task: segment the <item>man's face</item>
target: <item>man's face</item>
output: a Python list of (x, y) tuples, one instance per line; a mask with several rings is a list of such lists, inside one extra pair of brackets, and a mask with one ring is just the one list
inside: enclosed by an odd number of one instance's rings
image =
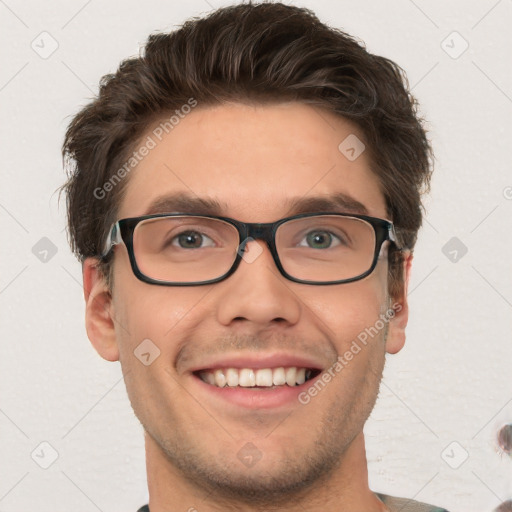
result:
[[(201, 380), (197, 372), (203, 369), (300, 367), (329, 370), (364, 330), (376, 325), (395, 300), (388, 297), (387, 262), (384, 250), (372, 275), (349, 284), (319, 286), (296, 283), (282, 277), (264, 243), (256, 240), (248, 250), (264, 249), (254, 261), (243, 261), (232, 276), (215, 284), (186, 287), (168, 287), (147, 284), (137, 279), (131, 269), (125, 245), (115, 247), (112, 299), (108, 305), (112, 321), (110, 334), (107, 318), (98, 324), (88, 307), (88, 332), (97, 349), (106, 359), (120, 359), (130, 399), (135, 412), (155, 444), (173, 468), (199, 485), (212, 486), (227, 495), (238, 496), (263, 490), (278, 495), (297, 486), (306, 487), (333, 469), (362, 428), (376, 400), (386, 349), (394, 353), (402, 347), (407, 304), (401, 303), (402, 311), (366, 343), (341, 370), (306, 403), (298, 397), (323, 375), (296, 387), (238, 389), (216, 387)], [(234, 105), (192, 110), (132, 171), (117, 218), (132, 217), (150, 213), (153, 202), (175, 195), (218, 201), (222, 208), (221, 215), (246, 222), (270, 222), (295, 214), (290, 202), (316, 197), (329, 198), (341, 194), (363, 205), (371, 217), (387, 218), (384, 198), (365, 154), (350, 162), (337, 147), (348, 135), (359, 133), (353, 125), (331, 114), (295, 103), (266, 106)], [(150, 365), (145, 365), (133, 354), (142, 341), (149, 339), (161, 353)], [(98, 297), (104, 286), (99, 278), (91, 292)], [(335, 211), (348, 211), (341, 204)], [(172, 203), (163, 208), (173, 212)]]

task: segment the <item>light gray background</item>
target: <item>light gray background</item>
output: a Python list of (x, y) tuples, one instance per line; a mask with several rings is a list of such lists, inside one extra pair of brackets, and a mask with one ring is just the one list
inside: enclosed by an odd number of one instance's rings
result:
[[(512, 276), (512, 171), (511, 167), (512, 61), (512, 1), (375, 0), (313, 1), (292, 2), (313, 9), (321, 19), (363, 39), (370, 51), (392, 58), (404, 68), (429, 124), (437, 159), (432, 193), (426, 201), (428, 212), (415, 255), (410, 296), (411, 315), (406, 346), (399, 354), (388, 358), (379, 400), (365, 427), (371, 489), (445, 506), (452, 512), (487, 512), (512, 495), (512, 459), (497, 449), (496, 432), (501, 425), (512, 420), (511, 338)], [(80, 266), (67, 249), (63, 202), (59, 208), (56, 190), (64, 181), (59, 150), (68, 121), (96, 91), (100, 76), (114, 71), (121, 59), (135, 54), (151, 31), (172, 29), (187, 18), (229, 3), (218, 0), (171, 1), (0, 0), (1, 44), (0, 86), (1, 182), (0, 198), (1, 252), (0, 285), (1, 356), (0, 361), (0, 512), (29, 511), (119, 512), (134, 511), (147, 500), (142, 429), (133, 414), (125, 392), (118, 363), (106, 363), (94, 351), (85, 335)], [(52, 48), (45, 30), (58, 42), (58, 49), (46, 59), (37, 54)], [(56, 254), (40, 252), (47, 247), (46, 236), (57, 249)], [(59, 457), (47, 470), (39, 466), (50, 463), (53, 449)], [(456, 58), (465, 45), (455, 31), (470, 44), (468, 50)], [(462, 258), (462, 243), (469, 250)]]

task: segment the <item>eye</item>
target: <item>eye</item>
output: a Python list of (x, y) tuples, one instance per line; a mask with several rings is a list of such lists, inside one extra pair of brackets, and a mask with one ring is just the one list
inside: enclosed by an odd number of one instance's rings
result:
[(340, 244), (341, 242), (340, 238), (332, 233), (328, 231), (320, 230), (310, 231), (302, 240), (298, 245), (304, 247), (304, 246), (316, 249), (326, 249)]
[(204, 234), (197, 231), (185, 231), (176, 236), (171, 239), (171, 245), (186, 249), (194, 249), (214, 246), (213, 240)]

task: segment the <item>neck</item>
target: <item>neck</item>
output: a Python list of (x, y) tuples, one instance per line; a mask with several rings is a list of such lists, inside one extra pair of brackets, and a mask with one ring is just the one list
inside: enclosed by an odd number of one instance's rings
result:
[[(306, 490), (298, 491), (296, 496), (287, 500), (288, 505), (272, 509), (276, 512), (287, 512), (296, 511), (298, 501), (304, 510), (311, 512), (384, 512), (388, 510), (368, 487), (368, 475), (364, 436), (361, 431), (354, 439), (345, 452), (338, 466), (329, 475)], [(196, 512), (218, 512), (222, 511), (259, 512), (269, 509), (266, 507), (253, 506), (246, 503), (235, 502), (216, 495), (215, 491), (209, 491), (188, 479), (174, 466), (151, 436), (145, 433), (147, 474), (149, 494), (149, 506), (151, 512), (175, 512), (179, 511)]]

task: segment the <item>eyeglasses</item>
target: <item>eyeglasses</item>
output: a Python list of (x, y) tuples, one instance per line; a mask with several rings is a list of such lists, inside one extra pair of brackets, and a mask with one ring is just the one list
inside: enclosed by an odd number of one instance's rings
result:
[(265, 241), (281, 274), (289, 280), (299, 283), (319, 285), (338, 284), (361, 280), (375, 269), (382, 244), (388, 240), (398, 246), (394, 226), (390, 221), (367, 216), (338, 213), (310, 213), (284, 218), (272, 223), (245, 223), (225, 217), (176, 213), (168, 213), (121, 219), (113, 224), (107, 239), (102, 257), (106, 260), (115, 245), (123, 242), (127, 249), (132, 270), (136, 277), (146, 283), (169, 286), (188, 286), (209, 284), (219, 282), (234, 273), (242, 260), (251, 261), (247, 244), (255, 239)]

